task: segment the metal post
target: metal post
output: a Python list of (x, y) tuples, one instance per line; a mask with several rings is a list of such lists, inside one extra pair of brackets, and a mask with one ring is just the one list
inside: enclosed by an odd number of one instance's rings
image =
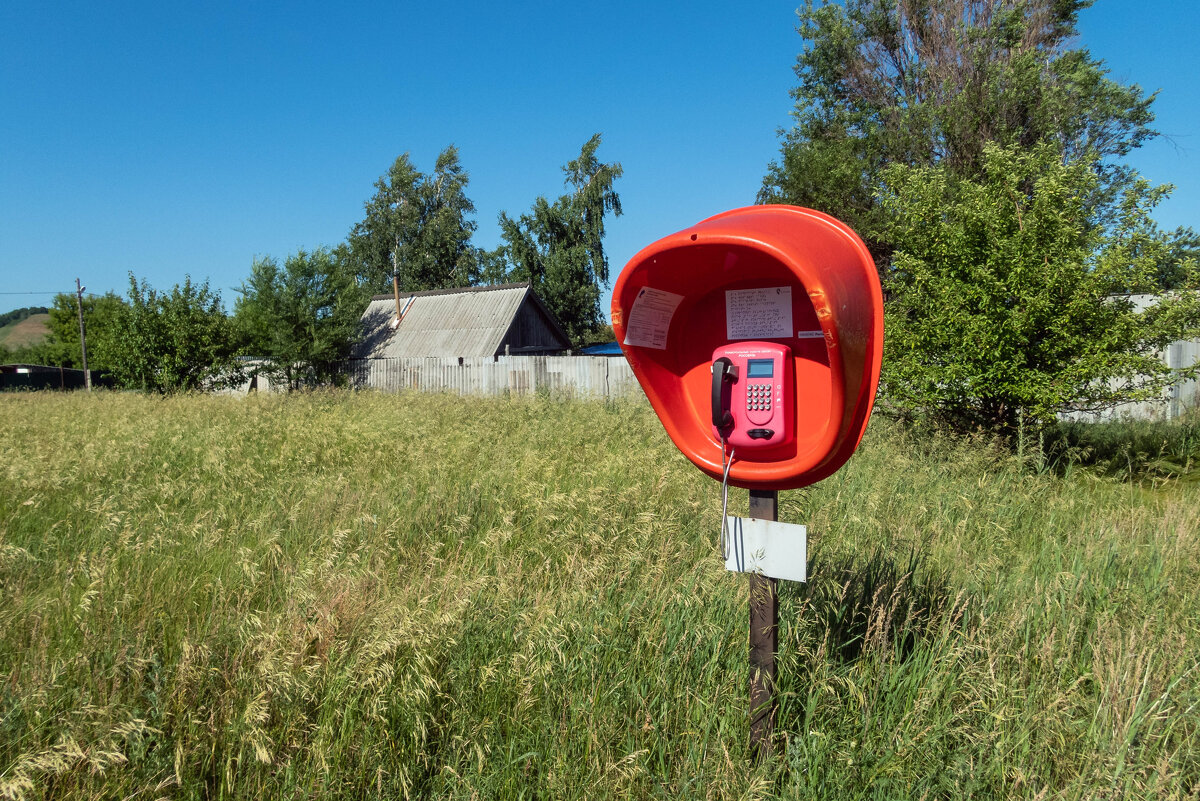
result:
[(82, 286), (79, 278), (76, 279), (77, 289), (77, 306), (81, 340), (82, 364), (85, 380), (85, 387), (90, 393), (92, 386), (90, 372), (88, 368), (85, 330), (82, 306), (82, 294), (85, 288)]
[[(753, 759), (759, 762), (770, 756), (777, 708), (776, 690), (777, 676), (775, 657), (778, 645), (778, 603), (777, 580), (757, 574), (749, 574), (750, 708), (750, 746)], [(749, 492), (749, 517), (776, 522), (778, 513), (778, 492), (773, 490), (751, 490)]]

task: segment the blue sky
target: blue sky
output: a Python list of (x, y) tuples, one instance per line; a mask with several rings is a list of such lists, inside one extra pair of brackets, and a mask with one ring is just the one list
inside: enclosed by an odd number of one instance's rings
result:
[[(54, 291), (73, 291), (77, 275), (92, 292), (127, 291), (129, 271), (158, 288), (208, 278), (230, 308), (255, 256), (287, 254), (345, 240), (377, 178), (404, 151), (426, 172), (440, 150), (453, 142), (470, 176), (479, 246), (496, 245), (498, 212), (521, 213), (540, 194), (554, 197), (563, 191), (561, 167), (593, 132), (604, 134), (600, 158), (622, 163), (626, 174), (616, 185), (626, 213), (610, 223), (606, 246), (614, 276), (640, 247), (714, 213), (751, 203), (789, 117), (792, 68), (802, 42), (794, 30), (796, 0), (729, 3), (475, 3), (68, 2), (51, 4), (9, 0), (0, 7), (0, 310), (50, 303)], [(1154, 108), (1164, 137), (1135, 153), (1130, 161), (1153, 181), (1178, 187), (1157, 215), (1163, 226), (1200, 225), (1200, 149), (1198, 100), (1200, 16), (1179, 2), (1101, 0), (1080, 18), (1081, 44), (1106, 61), (1114, 78), (1161, 92)]]

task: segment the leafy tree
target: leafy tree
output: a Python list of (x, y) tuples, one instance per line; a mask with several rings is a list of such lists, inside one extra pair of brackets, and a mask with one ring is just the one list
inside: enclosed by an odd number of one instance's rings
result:
[(462, 169), (456, 147), (448, 146), (436, 159), (433, 175), (425, 175), (415, 168), (407, 153), (397, 158), (388, 172), (375, 183), (376, 192), (365, 204), (365, 218), (354, 226), (349, 235), (350, 254), (359, 279), (375, 289), (391, 289), (393, 266), (398, 273), (400, 290), (412, 291), (470, 285), (477, 282), (479, 271), (479, 251), (469, 243), (477, 224), (468, 218), (474, 211), (474, 205), (465, 192), (470, 176)]
[(348, 357), (359, 332), (359, 320), (368, 298), (366, 289), (360, 288), (350, 267), (348, 249), (341, 247), (336, 249), (320, 248), (311, 252), (301, 251), (287, 258), (281, 270), (274, 258), (255, 259), (249, 280), (243, 284), (235, 309), (235, 322), (248, 354), (263, 357), (269, 362), (268, 372), (285, 377), (289, 387), (334, 380), (338, 374), (337, 363)]
[(485, 280), (495, 283), (507, 281), (527, 281), (557, 317), (576, 346), (588, 341), (604, 323), (600, 302), (602, 290), (609, 282), (608, 260), (603, 248), (605, 214), (621, 215), (621, 203), (612, 185), (623, 173), (620, 163), (602, 163), (596, 156), (602, 135), (596, 133), (583, 145), (580, 155), (563, 168), (569, 192), (551, 203), (544, 197), (537, 197), (530, 212), (514, 220), (505, 213), (500, 214), (502, 243), (499, 249), (488, 256)]
[(117, 330), (112, 341), (109, 368), (117, 382), (122, 386), (163, 393), (196, 390), (231, 380), (236, 374), (234, 357), (236, 346), (231, 325), (222, 308), (219, 293), (210, 291), (207, 281), (195, 286), (187, 276), (183, 285), (177, 285), (168, 292), (157, 292), (144, 281), (139, 283), (131, 273), (128, 300), (117, 317)]
[(49, 340), (32, 344), (13, 346), (6, 343), (0, 343), (0, 363), (56, 365), (52, 355)]
[[(1156, 397), (1174, 377), (1157, 354), (1166, 344), (1200, 329), (1200, 293), (1183, 291), (1161, 298), (1155, 306), (1139, 312), (1127, 293), (1154, 289), (1159, 265), (1170, 258), (1172, 244), (1156, 228), (1149, 213), (1166, 191), (1136, 180), (1119, 197), (1119, 213), (1107, 228), (1089, 223), (1088, 201), (1101, 179), (1086, 161), (1064, 164), (1052, 144), (1027, 149), (990, 145), (983, 150), (980, 180), (964, 179), (945, 166), (913, 168), (898, 165), (884, 172), (888, 191), (880, 198), (892, 238), (900, 244), (888, 275), (889, 303), (885, 336), (886, 395), (890, 404), (910, 415), (929, 417), (961, 429), (979, 428), (1014, 432), (1020, 423), (1050, 423), (1064, 410), (1099, 410), (1121, 401)], [(1185, 288), (1200, 289), (1200, 271), (1194, 260), (1177, 264)]]
[[(114, 342), (120, 330), (120, 320), (125, 304), (115, 293), (109, 292), (101, 296), (84, 296), (82, 302), (88, 350), (88, 365), (90, 370), (101, 371), (110, 369)], [(37, 354), (41, 363), (74, 368), (82, 368), (82, 354), (78, 316), (77, 296), (73, 293), (58, 293), (49, 312), (50, 337)]]
[[(962, 429), (982, 426), (1006, 434), (1020, 422), (1047, 423), (1066, 408), (1097, 409), (1157, 393), (1171, 378), (1155, 350), (1199, 325), (1191, 230), (1163, 233), (1149, 215), (1169, 188), (1151, 188), (1121, 158), (1153, 135), (1152, 95), (1110, 79), (1103, 63), (1071, 45), (1083, 0), (857, 0), (817, 5), (811, 0), (800, 11), (800, 32), (806, 41), (797, 63), (795, 126), (784, 135), (780, 159), (769, 168), (759, 200), (812, 206), (844, 219), (862, 235), (876, 260), (889, 296), (884, 374), (888, 405), (912, 417), (929, 417)], [(1141, 314), (1123, 296), (1168, 287), (1177, 291)]]
[(841, 4), (805, 2), (798, 29), (806, 43), (796, 65), (794, 126), (785, 134), (780, 159), (771, 165), (759, 197), (762, 202), (785, 202), (816, 208), (840, 217), (862, 235), (877, 259), (884, 263), (896, 244), (889, 240), (878, 197), (883, 171), (888, 165), (941, 166), (957, 175), (981, 176), (985, 145), (1029, 147), (1040, 142), (1054, 142), (1065, 160), (1087, 159), (1101, 176), (1088, 203), (1101, 207), (1114, 201), (1134, 175), (1118, 159), (1153, 135), (1151, 102), (1138, 86), (1124, 86), (1110, 79), (1102, 63), (1083, 50), (1067, 48), (1076, 35), (1077, 15), (1091, 0), (849, 0)]
[(1176, 229), (1167, 236), (1171, 246), (1165, 257), (1158, 265), (1155, 276), (1156, 289), (1169, 291), (1187, 288), (1188, 275), (1185, 265), (1194, 261), (1200, 261), (1200, 236), (1193, 229), (1180, 227)]

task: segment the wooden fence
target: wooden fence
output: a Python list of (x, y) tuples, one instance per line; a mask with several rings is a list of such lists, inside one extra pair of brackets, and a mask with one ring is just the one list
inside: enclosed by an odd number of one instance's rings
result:
[(625, 358), (593, 356), (500, 356), (491, 357), (434, 358), (430, 357), (355, 359), (346, 362), (346, 371), (352, 386), (395, 392), (407, 390), (483, 395), (523, 394), (542, 392), (566, 395), (614, 398), (642, 392)]

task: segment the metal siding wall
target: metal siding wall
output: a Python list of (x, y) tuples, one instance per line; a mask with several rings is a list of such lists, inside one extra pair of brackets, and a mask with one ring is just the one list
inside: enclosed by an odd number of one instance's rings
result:
[(414, 390), (431, 393), (444, 392), (467, 395), (502, 395), (508, 392), (524, 394), (542, 391), (558, 394), (600, 397), (619, 397), (642, 391), (628, 364), (623, 358), (588, 356), (508, 356), (495, 359), (488, 357), (464, 357), (461, 364), (454, 358), (399, 358), (353, 360), (347, 368), (356, 386), (391, 392)]
[[(1061, 415), (1064, 419), (1085, 422), (1096, 422), (1126, 419), (1170, 420), (1178, 418), (1189, 410), (1200, 407), (1200, 380), (1178, 381), (1166, 390), (1160, 402), (1141, 402), (1122, 404), (1099, 414), (1073, 413)], [(1189, 367), (1200, 361), (1200, 340), (1183, 340), (1172, 343), (1162, 354), (1163, 361), (1168, 367), (1177, 369)]]
[[(1186, 409), (1192, 409), (1200, 407), (1200, 380), (1194, 379), (1178, 384), (1174, 415), (1182, 414)], [(1200, 363), (1200, 340), (1175, 342), (1179, 349), (1177, 362), (1174, 366), (1184, 368)]]

